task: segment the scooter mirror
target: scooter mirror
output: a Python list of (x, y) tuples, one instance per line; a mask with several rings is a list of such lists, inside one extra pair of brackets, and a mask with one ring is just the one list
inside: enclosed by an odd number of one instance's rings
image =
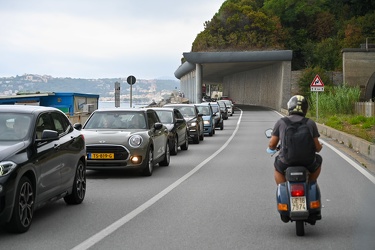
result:
[(267, 138), (271, 138), (273, 130), (274, 129), (267, 129), (265, 132), (265, 134)]

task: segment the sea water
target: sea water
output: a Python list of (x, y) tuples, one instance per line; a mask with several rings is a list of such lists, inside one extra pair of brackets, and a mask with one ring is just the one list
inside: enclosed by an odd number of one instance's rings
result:
[[(98, 104), (98, 108), (114, 108), (115, 106), (115, 102), (113, 101), (99, 101)], [(120, 108), (130, 108), (130, 102), (120, 102)], [(132, 103), (132, 107), (134, 108), (143, 107), (147, 106), (149, 104), (144, 104)]]

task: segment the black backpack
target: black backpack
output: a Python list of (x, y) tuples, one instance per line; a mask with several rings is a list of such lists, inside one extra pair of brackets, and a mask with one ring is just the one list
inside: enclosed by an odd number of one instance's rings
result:
[(311, 164), (315, 161), (315, 146), (313, 136), (307, 124), (308, 118), (304, 117), (301, 121), (295, 122), (290, 121), (287, 117), (281, 119), (287, 124), (284, 137), (284, 139), (282, 142), (282, 154), (284, 158), (285, 163), (289, 165), (296, 165), (307, 166)]

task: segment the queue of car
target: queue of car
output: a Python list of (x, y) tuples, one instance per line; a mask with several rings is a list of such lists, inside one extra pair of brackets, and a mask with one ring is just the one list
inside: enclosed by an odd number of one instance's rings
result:
[(177, 155), (179, 147), (182, 151), (188, 150), (190, 141), (196, 144), (204, 140), (205, 135), (214, 136), (216, 128), (223, 129), (224, 125), (223, 113), (218, 102), (204, 102), (200, 104), (168, 104), (163, 107), (145, 108), (109, 108), (95, 110), (83, 125), (78, 123), (73, 125), (64, 112), (56, 108), (39, 106), (0, 105), (0, 225), (10, 232), (17, 233), (24, 233), (30, 228), (35, 210), (50, 202), (62, 199), (68, 204), (79, 204), (83, 202), (86, 192), (86, 170), (134, 169), (144, 176), (151, 176), (157, 163), (160, 166), (170, 166), (171, 155)]

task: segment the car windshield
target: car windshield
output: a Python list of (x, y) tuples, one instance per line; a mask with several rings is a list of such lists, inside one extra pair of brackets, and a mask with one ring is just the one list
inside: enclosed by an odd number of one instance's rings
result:
[(177, 108), (184, 117), (195, 117), (195, 113), (194, 108), (193, 106), (189, 107), (177, 107)]
[(225, 108), (226, 107), (226, 103), (219, 101), (218, 104), (220, 107), (221, 108)]
[(156, 110), (157, 115), (158, 115), (161, 122), (165, 124), (169, 124), (173, 123), (173, 116), (172, 111), (164, 110)]
[(0, 141), (17, 141), (26, 139), (29, 131), (31, 131), (30, 127), (31, 125), (31, 116), (27, 114), (13, 113), (0, 113)]
[(213, 113), (215, 113), (219, 112), (219, 107), (215, 105), (210, 106), (212, 107)]
[(198, 106), (198, 108), (199, 112), (205, 116), (211, 115), (210, 112), (210, 110), (208, 106)]
[(107, 112), (95, 112), (90, 118), (85, 125), (84, 129), (146, 129), (146, 121), (143, 112), (121, 111), (109, 111)]

